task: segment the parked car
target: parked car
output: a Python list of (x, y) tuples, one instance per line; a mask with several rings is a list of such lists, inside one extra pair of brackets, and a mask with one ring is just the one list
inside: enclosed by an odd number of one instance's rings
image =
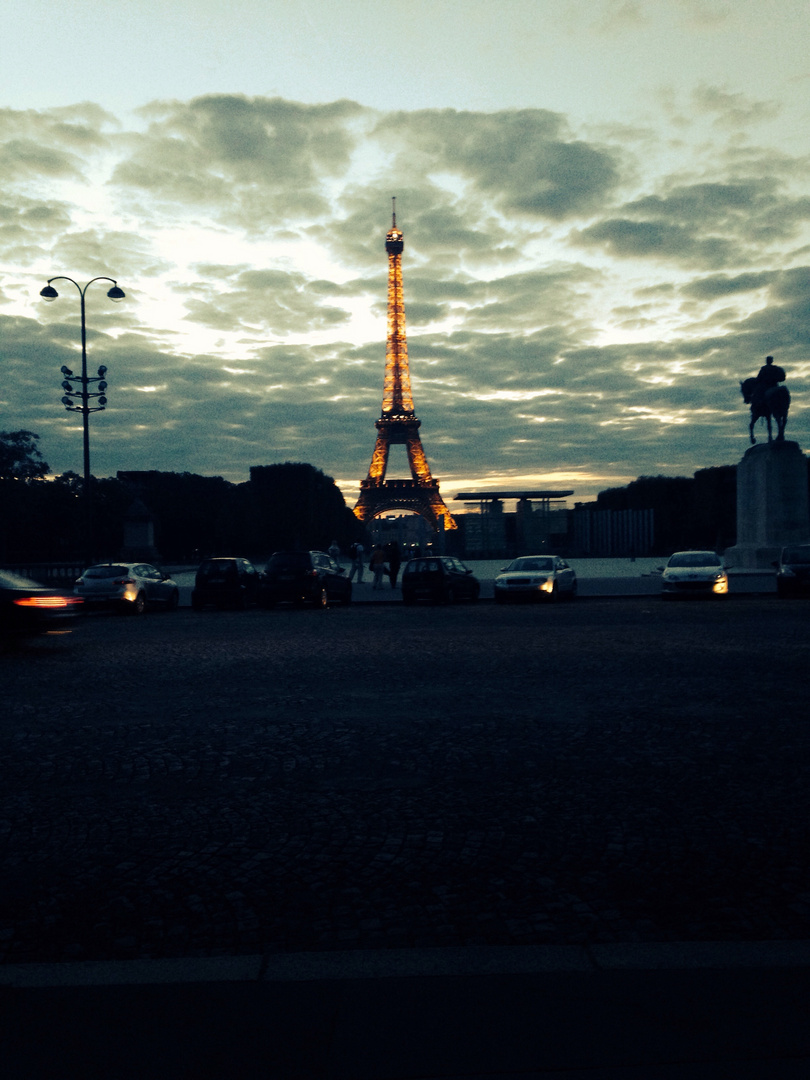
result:
[(327, 553), (320, 551), (283, 551), (272, 554), (260, 579), (260, 603), (266, 607), (272, 607), (279, 603), (290, 603), (301, 606), (307, 604), (322, 608), (332, 603), (348, 605), (352, 597), (352, 584), (343, 568)]
[(217, 557), (207, 559), (201, 564), (196, 573), (194, 586), (191, 596), (191, 605), (194, 610), (199, 611), (208, 606), (220, 608), (234, 608), (240, 610), (258, 603), (260, 578), (258, 571), (250, 560), (240, 557)]
[(669, 559), (662, 573), (662, 598), (669, 599), (679, 596), (726, 596), (728, 592), (728, 577), (721, 556), (711, 551), (689, 550), (674, 553)]
[(810, 544), (803, 545), (793, 545), (782, 548), (779, 559), (773, 564), (776, 568), (776, 580), (778, 596), (784, 598), (802, 595), (810, 595)]
[(494, 584), (494, 597), (497, 604), (513, 601), (556, 601), (564, 597), (573, 599), (577, 591), (577, 580), (575, 572), (564, 559), (555, 555), (523, 556), (515, 559), (496, 576)]
[(23, 576), (4, 570), (0, 572), (0, 651), (12, 645), (20, 638), (42, 634), (68, 633), (72, 630), (83, 607), (83, 600), (58, 589), (50, 588)]
[(412, 559), (405, 564), (402, 574), (401, 586), (403, 601), (407, 604), (413, 604), (420, 600), (426, 600), (436, 603), (451, 603), (464, 600), (476, 601), (480, 593), (480, 583), (470, 570), (459, 559), (449, 556), (430, 556)]
[(75, 595), (82, 597), (88, 607), (111, 607), (123, 612), (140, 615), (149, 607), (160, 607), (170, 610), (176, 609), (179, 603), (179, 586), (170, 576), (149, 563), (115, 562), (95, 565), (87, 568), (77, 580), (74, 589)]

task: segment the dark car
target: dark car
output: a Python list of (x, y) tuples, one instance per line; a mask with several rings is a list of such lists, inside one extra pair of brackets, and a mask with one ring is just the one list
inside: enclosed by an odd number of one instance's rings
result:
[(781, 551), (779, 560), (775, 563), (777, 591), (779, 597), (786, 598), (802, 595), (810, 597), (810, 544), (785, 546)]
[(25, 577), (6, 571), (0, 571), (0, 651), (10, 647), (19, 639), (30, 635), (66, 633), (70, 632), (83, 608), (83, 600), (60, 590), (47, 587)]
[(323, 608), (331, 603), (350, 604), (352, 595), (352, 583), (346, 576), (345, 570), (327, 553), (319, 551), (283, 551), (272, 554), (261, 577), (260, 600), (263, 606), (272, 607), (279, 603), (290, 603), (300, 606), (308, 604)]
[(258, 602), (259, 586), (259, 574), (251, 561), (241, 557), (218, 557), (206, 559), (196, 571), (195, 583), (191, 596), (191, 605), (194, 610), (199, 611), (208, 606), (241, 610)]
[(127, 613), (140, 615), (149, 607), (161, 607), (168, 610), (175, 610), (179, 603), (179, 586), (169, 575), (151, 564), (115, 562), (95, 565), (87, 568), (76, 581), (74, 593), (83, 598), (87, 606), (112, 607)]
[(471, 570), (455, 557), (447, 556), (432, 556), (413, 559), (407, 562), (403, 570), (401, 587), (403, 600), (406, 604), (413, 604), (420, 600), (426, 600), (436, 603), (451, 603), (464, 600), (476, 601), (480, 593), (480, 583)]

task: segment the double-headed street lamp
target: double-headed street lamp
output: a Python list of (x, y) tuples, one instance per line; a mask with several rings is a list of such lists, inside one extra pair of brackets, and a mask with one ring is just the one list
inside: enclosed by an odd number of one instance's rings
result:
[[(59, 294), (51, 283), (56, 280), (66, 280), (75, 285), (80, 294), (81, 316), (81, 347), (82, 361), (81, 374), (77, 377), (67, 366), (62, 366), (61, 371), (64, 377), (62, 384), (65, 394), (61, 399), (67, 410), (81, 412), (83, 422), (83, 464), (84, 468), (83, 497), (85, 512), (85, 537), (86, 557), (91, 561), (94, 555), (93, 546), (92, 508), (89, 438), (89, 413), (104, 410), (107, 402), (105, 394), (107, 387), (105, 379), (107, 368), (103, 365), (99, 367), (97, 376), (87, 376), (87, 363), (85, 305), (85, 293), (93, 282), (102, 280), (112, 282), (112, 286), (106, 294), (110, 299), (117, 302), (124, 298), (125, 294), (114, 279), (104, 276), (95, 277), (83, 287), (71, 278), (62, 275), (49, 279), (47, 284), (39, 294), (48, 302), (55, 300)], [(81, 384), (79, 389), (73, 389), (73, 381)], [(97, 384), (96, 390), (90, 390), (90, 384)]]

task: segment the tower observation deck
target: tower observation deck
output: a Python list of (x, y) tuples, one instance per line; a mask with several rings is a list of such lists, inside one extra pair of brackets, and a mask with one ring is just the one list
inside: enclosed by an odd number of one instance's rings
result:
[[(405, 510), (420, 514), (436, 531), (455, 529), (457, 525), (440, 495), (438, 482), (432, 477), (419, 434), (421, 421), (416, 417), (411, 389), (406, 335), (401, 258), (404, 246), (403, 232), (397, 228), (395, 203), (391, 228), (386, 235), (385, 246), (388, 258), (387, 348), (381, 416), (375, 423), (377, 436), (367, 477), (361, 483), (360, 495), (353, 512), (363, 522), (388, 511)], [(390, 447), (394, 444), (405, 444), (411, 475), (410, 479), (385, 480)]]

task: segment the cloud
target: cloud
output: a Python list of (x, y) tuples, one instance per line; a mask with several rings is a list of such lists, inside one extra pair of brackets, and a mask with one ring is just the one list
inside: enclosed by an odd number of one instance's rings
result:
[(414, 166), (431, 174), (447, 173), (468, 181), (477, 193), (490, 199), (501, 212), (560, 221), (593, 210), (616, 188), (619, 178), (617, 149), (591, 145), (569, 135), (564, 117), (542, 109), (502, 111), (490, 114), (437, 110), (391, 114), (383, 117), (374, 132), (384, 143), (398, 147), (398, 161), (407, 177)]
[(617, 256), (671, 260), (689, 265), (722, 268), (749, 264), (762, 256), (762, 249), (796, 236), (810, 218), (810, 204), (806, 197), (794, 198), (784, 193), (777, 178), (767, 176), (760, 178), (747, 177), (728, 181), (664, 184), (663, 193), (643, 195), (623, 205), (618, 212), (572, 234), (574, 243), (601, 246)]
[[(772, 352), (789, 371), (797, 425), (810, 366), (806, 358), (810, 289), (807, 226), (810, 196), (800, 158), (739, 140), (672, 144), (669, 135), (618, 127), (589, 139), (563, 115), (538, 108), (481, 113), (451, 110), (380, 113), (347, 101), (314, 107), (276, 99), (223, 94), (154, 104), (125, 126), (95, 107), (0, 115), (3, 147), (18, 168), (0, 203), (0, 245), (7, 270), (0, 281), (0, 404), (12, 427), (39, 431), (43, 454), (57, 472), (80, 467), (82, 425), (60, 405), (60, 365), (75, 366), (79, 345), (77, 297), (45, 306), (37, 297), (44, 279), (62, 271), (83, 283), (99, 273), (116, 277), (128, 295), (124, 305), (109, 304), (95, 285), (88, 302), (88, 361), (108, 365), (109, 407), (91, 418), (92, 466), (97, 475), (154, 467), (246, 479), (251, 465), (306, 459), (352, 488), (367, 473), (382, 400), (387, 303), (384, 239), (396, 194), (398, 222), (405, 231), (405, 307), (414, 398), (430, 466), (451, 492), (485, 478), (569, 476), (608, 486), (643, 474), (684, 472), (737, 460), (745, 448), (746, 418), (737, 383)], [(758, 124), (758, 111), (723, 93), (703, 90), (704, 115)], [(33, 142), (42, 158), (15, 154), (18, 140)]]
[(730, 92), (725, 88), (701, 83), (692, 93), (692, 105), (696, 110), (714, 116), (716, 125), (737, 130), (746, 129), (755, 124), (775, 119), (781, 111), (781, 105), (776, 101), (758, 101), (738, 92)]
[(681, 290), (683, 294), (701, 300), (711, 301), (733, 295), (755, 291), (767, 286), (773, 279), (775, 273), (768, 271), (761, 271), (735, 275), (721, 274), (712, 275), (694, 280), (683, 286)]
[(75, 106), (38, 111), (23, 111), (0, 108), (0, 167), (6, 184), (23, 181), (29, 183), (63, 178), (82, 179), (84, 172), (84, 161), (109, 145), (105, 129), (115, 122), (111, 115), (95, 104), (85, 103)]
[(225, 268), (208, 266), (208, 270), (214, 282), (201, 280), (190, 289), (184, 289), (188, 320), (221, 330), (264, 331), (275, 335), (306, 334), (316, 330), (335, 328), (348, 321), (348, 312), (343, 308), (329, 303), (330, 299), (351, 293), (332, 282), (308, 279), (304, 274), (279, 270), (240, 269), (227, 279), (224, 288), (221, 282), (227, 273)]
[(45, 254), (52, 238), (66, 231), (71, 225), (70, 206), (62, 202), (48, 202), (19, 195), (8, 195), (0, 205), (0, 250), (10, 265), (19, 264), (28, 265)]
[(295, 216), (308, 217), (325, 213), (329, 204), (324, 192), (324, 180), (346, 173), (357, 140), (349, 124), (364, 111), (351, 101), (319, 106), (232, 94), (203, 96), (188, 102), (158, 102), (142, 110), (149, 123), (145, 133), (129, 136), (130, 154), (116, 166), (112, 183), (140, 190), (166, 202), (213, 210), (219, 220), (228, 221), (249, 229)]

